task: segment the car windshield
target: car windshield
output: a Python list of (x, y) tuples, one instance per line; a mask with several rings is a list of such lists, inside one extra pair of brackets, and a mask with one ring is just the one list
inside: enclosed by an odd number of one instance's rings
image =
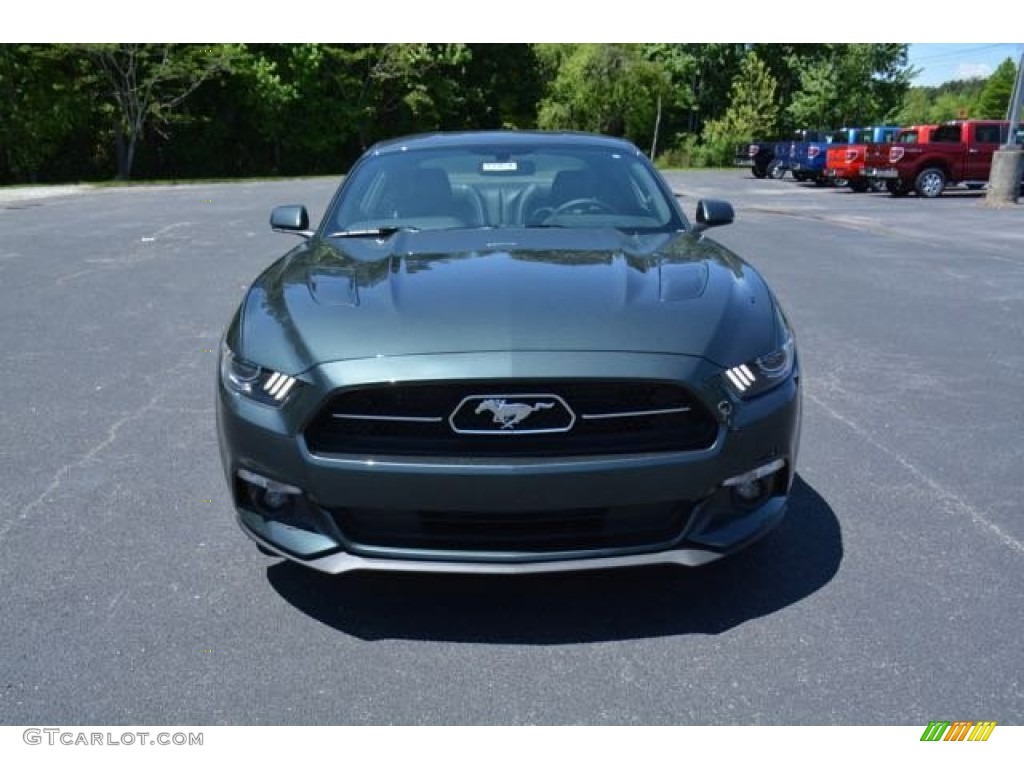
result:
[(643, 157), (604, 147), (495, 145), (485, 146), (430, 148), (383, 152), (366, 158), (357, 164), (325, 219), (324, 231), (327, 236), (387, 235), (401, 229), (429, 229), (551, 227), (576, 228), (610, 227), (635, 232), (679, 230), (686, 226), (667, 192)]

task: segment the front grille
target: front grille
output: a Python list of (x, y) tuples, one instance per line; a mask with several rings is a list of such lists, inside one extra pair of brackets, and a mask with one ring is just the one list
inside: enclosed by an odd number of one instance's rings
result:
[[(712, 446), (717, 434), (718, 422), (698, 399), (681, 386), (665, 382), (586, 380), (490, 380), (474, 382), (401, 383), (344, 390), (332, 397), (304, 431), (309, 451), (320, 455), (450, 456), (519, 457), (576, 456), (698, 450)], [(497, 420), (491, 421), (492, 432), (456, 431), (467, 424), (453, 423), (453, 413), (461, 420), (466, 412), (479, 419), (474, 404), (493, 398), (515, 406), (517, 393), (524, 403), (562, 402), (571, 413), (561, 415), (561, 404), (504, 428)], [(548, 420), (558, 417), (557, 430), (549, 429)]]
[(347, 539), (355, 545), (433, 551), (550, 553), (603, 549), (616, 549), (670, 544), (683, 532), (693, 507), (691, 503), (668, 503), (557, 511), (480, 513), (474, 512), (404, 511), (352, 508), (328, 510)]

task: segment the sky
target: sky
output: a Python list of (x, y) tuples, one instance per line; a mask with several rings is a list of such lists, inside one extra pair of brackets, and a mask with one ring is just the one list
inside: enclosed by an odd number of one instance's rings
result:
[(923, 86), (935, 86), (951, 80), (987, 77), (1008, 57), (1018, 64), (1024, 45), (1008, 43), (999, 44), (987, 43), (925, 43), (927, 44), (910, 44), (909, 55), (910, 64), (922, 70), (912, 85)]

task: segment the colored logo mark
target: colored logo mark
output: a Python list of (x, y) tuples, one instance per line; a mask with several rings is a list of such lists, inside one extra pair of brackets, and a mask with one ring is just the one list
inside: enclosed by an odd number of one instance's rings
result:
[(921, 737), (920, 741), (987, 741), (996, 725), (996, 721), (930, 721)]

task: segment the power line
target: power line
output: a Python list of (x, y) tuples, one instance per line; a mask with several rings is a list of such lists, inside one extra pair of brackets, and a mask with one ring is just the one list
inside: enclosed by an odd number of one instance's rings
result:
[(1007, 43), (1001, 43), (967, 47), (921, 57), (914, 57), (915, 63), (948, 59), (954, 59), (970, 53), (974, 53), (995, 48), (1010, 47), (1015, 47), (1015, 44)]

